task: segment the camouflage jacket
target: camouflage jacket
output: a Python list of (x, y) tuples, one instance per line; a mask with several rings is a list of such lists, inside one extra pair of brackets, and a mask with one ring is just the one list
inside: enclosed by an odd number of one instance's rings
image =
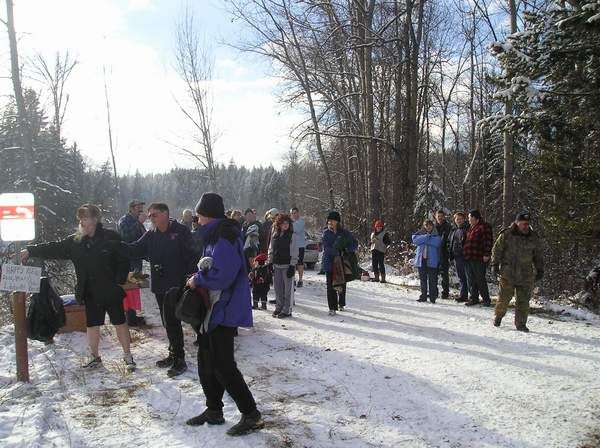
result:
[(543, 271), (543, 259), (541, 241), (537, 234), (531, 230), (527, 234), (523, 234), (518, 230), (517, 225), (513, 224), (508, 228), (504, 229), (499, 235), (492, 250), (491, 265), (499, 265), (500, 277), (514, 285), (528, 285), (533, 284), (536, 271)]

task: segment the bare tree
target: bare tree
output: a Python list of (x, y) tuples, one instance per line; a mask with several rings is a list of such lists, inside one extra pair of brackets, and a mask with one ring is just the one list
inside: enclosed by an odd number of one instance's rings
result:
[(110, 106), (107, 83), (106, 78), (106, 71), (104, 67), (103, 68), (104, 89), (106, 106), (107, 118), (107, 123), (109, 143), (109, 147), (113, 166), (114, 185), (118, 195), (119, 193), (119, 186), (115, 153), (113, 143), (112, 125), (111, 122)]
[(6, 0), (7, 19), (5, 23), (8, 32), (11, 63), (11, 75), (17, 108), (19, 133), (21, 141), (22, 148), (25, 152), (27, 161), (31, 163), (33, 159), (33, 153), (32, 136), (30, 128), (28, 124), (27, 115), (27, 111), (23, 94), (19, 61), (16, 33), (15, 29), (13, 4), (12, 0)]
[(69, 95), (65, 91), (65, 87), (66, 83), (78, 61), (70, 56), (68, 50), (63, 56), (60, 52), (56, 52), (53, 68), (39, 52), (30, 61), (35, 74), (50, 92), (52, 97), (54, 112), (53, 122), (59, 141), (62, 136), (62, 125), (69, 100)]
[(176, 42), (175, 57), (177, 73), (185, 85), (187, 98), (192, 105), (188, 106), (182, 101), (176, 100), (181, 111), (194, 127), (195, 131), (194, 141), (200, 146), (201, 151), (190, 149), (180, 145), (175, 145), (178, 150), (197, 161), (208, 174), (213, 191), (217, 191), (217, 178), (214, 157), (214, 148), (216, 138), (212, 121), (212, 101), (210, 87), (214, 63), (211, 50), (201, 38), (196, 27), (193, 11), (188, 6), (176, 28)]

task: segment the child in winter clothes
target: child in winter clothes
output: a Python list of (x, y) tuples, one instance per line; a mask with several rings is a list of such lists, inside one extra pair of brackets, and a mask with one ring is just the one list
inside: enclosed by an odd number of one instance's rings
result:
[[(374, 281), (384, 283), (386, 283), (386, 276), (384, 259), (388, 248), (391, 243), (388, 232), (384, 230), (384, 226), (382, 220), (377, 220), (374, 224), (374, 231), (371, 235), (372, 268), (375, 276)], [(380, 278), (380, 273), (381, 275), (381, 281)]]
[(268, 265), (265, 264), (267, 260), (267, 254), (261, 253), (254, 258), (254, 264), (253, 268), (249, 274), (249, 278), (251, 282), (253, 301), (253, 309), (258, 309), (258, 303), (261, 302), (261, 310), (267, 310), (267, 295), (270, 289), (271, 279), (272, 275)]

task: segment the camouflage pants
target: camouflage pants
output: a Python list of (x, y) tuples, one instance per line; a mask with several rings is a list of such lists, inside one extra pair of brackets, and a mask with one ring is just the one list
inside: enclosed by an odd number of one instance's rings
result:
[(504, 317), (507, 311), (511, 299), (515, 296), (516, 300), (515, 313), (515, 325), (526, 324), (529, 311), (529, 303), (532, 291), (532, 285), (514, 285), (510, 283), (505, 279), (501, 278), (499, 283), (500, 287), (499, 297), (495, 309), (495, 316)]

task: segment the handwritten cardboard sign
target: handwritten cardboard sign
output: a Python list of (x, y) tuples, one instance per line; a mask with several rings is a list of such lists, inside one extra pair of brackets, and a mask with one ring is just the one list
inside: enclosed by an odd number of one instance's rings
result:
[(14, 291), (32, 293), (38, 293), (40, 290), (40, 280), (42, 269), (39, 267), (26, 266), (10, 264), (3, 264), (0, 280), (0, 290), (10, 292)]

